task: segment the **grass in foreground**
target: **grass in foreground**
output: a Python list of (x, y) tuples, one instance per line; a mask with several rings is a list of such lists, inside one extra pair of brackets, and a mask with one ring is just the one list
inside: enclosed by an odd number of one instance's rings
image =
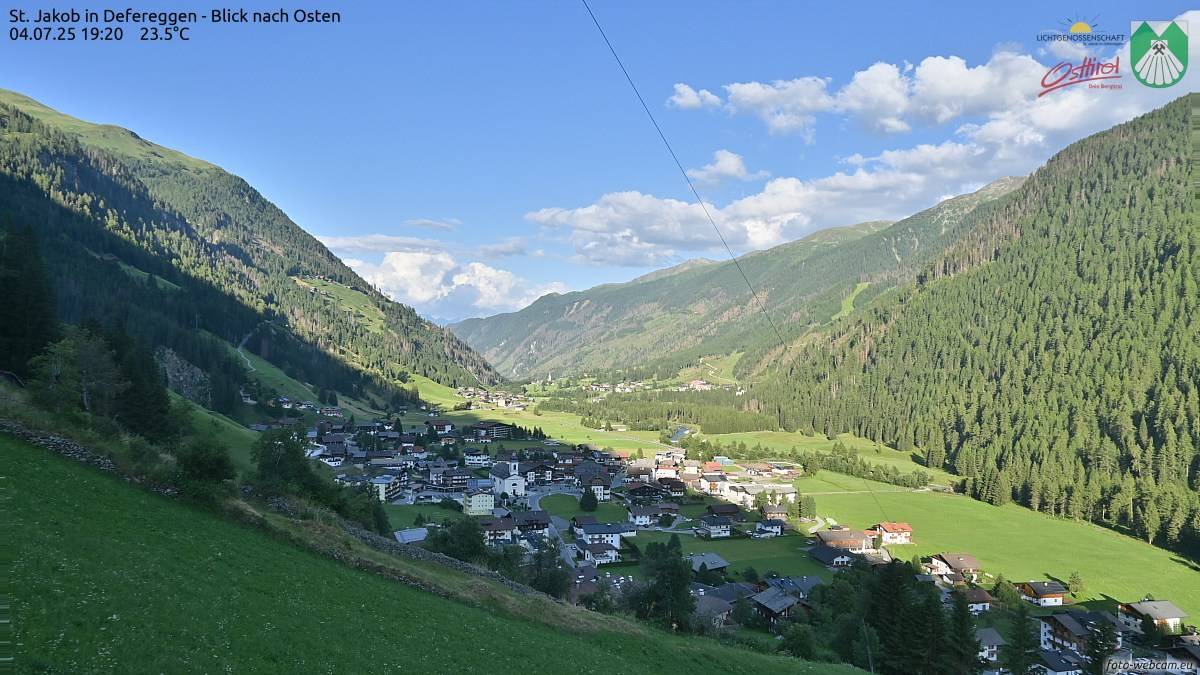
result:
[(7, 437), (0, 437), (0, 471), (16, 488), (5, 492), (15, 545), (11, 568), (12, 610), (17, 670), (65, 672), (121, 671), (166, 672), (470, 672), (560, 673), (567, 662), (575, 673), (707, 672), (854, 673), (856, 669), (817, 665), (730, 648), (708, 639), (675, 637), (636, 624), (552, 605), (546, 615), (579, 615), (578, 627), (597, 624), (628, 627), (628, 631), (577, 632), (503, 614), (494, 607), (475, 607), (434, 596), (297, 549), (263, 533), (156, 496)]
[(995, 507), (963, 496), (924, 492), (881, 493), (828, 495), (817, 497), (818, 512), (850, 527), (866, 527), (881, 520), (881, 506), (888, 519), (908, 522), (914, 526), (914, 545), (892, 547), (893, 554), (904, 559), (946, 551), (971, 553), (978, 558), (986, 571), (1016, 581), (1054, 577), (1064, 581), (1077, 569), (1086, 583), (1081, 599), (1114, 598), (1121, 601), (1137, 600), (1150, 593), (1157, 599), (1168, 599), (1193, 616), (1200, 615), (1200, 565), (1177, 554), (1092, 524), (1054, 518), (1014, 505)]

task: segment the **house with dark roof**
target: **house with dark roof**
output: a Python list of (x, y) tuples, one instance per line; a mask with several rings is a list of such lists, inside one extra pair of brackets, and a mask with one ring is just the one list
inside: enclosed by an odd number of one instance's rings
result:
[(1060, 583), (1053, 580), (1048, 581), (1029, 581), (1018, 583), (1017, 588), (1023, 599), (1040, 607), (1062, 606), (1068, 590)]
[(709, 539), (724, 538), (731, 536), (732, 528), (732, 524), (729, 518), (723, 516), (709, 515), (702, 518), (699, 526), (695, 529), (698, 535)]
[(690, 554), (687, 558), (692, 568), (693, 572), (699, 572), (702, 567), (710, 571), (724, 572), (731, 564), (721, 556), (715, 553), (709, 552)]
[(750, 598), (756, 609), (768, 622), (773, 624), (778, 621), (790, 617), (799, 602), (797, 598), (776, 588), (770, 587), (768, 589), (752, 596)]
[(754, 595), (757, 591), (753, 585), (742, 582), (729, 582), (705, 592), (705, 595), (710, 595), (714, 597), (718, 597), (730, 603), (734, 603), (741, 599)]
[(487, 520), (481, 524), (485, 540), (488, 544), (497, 545), (509, 544), (514, 542), (517, 534), (515, 523), (511, 517)]
[(1143, 621), (1147, 619), (1154, 622), (1160, 633), (1177, 634), (1181, 631), (1183, 619), (1189, 616), (1172, 603), (1164, 600), (1144, 600), (1138, 602), (1121, 604), (1119, 610), (1119, 617), (1123, 626), (1140, 634), (1143, 630)]
[(784, 524), (783, 520), (771, 519), (765, 519), (758, 522), (755, 529), (755, 537), (766, 538), (779, 536), (783, 534)]
[(735, 520), (741, 518), (741, 510), (736, 504), (720, 503), (709, 505), (706, 510), (708, 515), (721, 516)]
[(603, 542), (587, 544), (582, 545), (581, 549), (584, 555), (584, 559), (597, 566), (612, 563), (619, 562), (620, 558), (619, 549), (615, 546), (609, 543)]
[(787, 516), (787, 508), (780, 504), (767, 504), (760, 507), (760, 514), (765, 519), (770, 519), (785, 520)]
[(998, 660), (1001, 648), (1008, 643), (994, 627), (976, 628), (976, 637), (980, 647), (978, 655), (981, 660), (989, 662), (995, 662)]
[(961, 553), (940, 553), (933, 556), (924, 562), (924, 566), (929, 573), (938, 576), (944, 576), (952, 574), (958, 574), (965, 580), (974, 581), (982, 570), (978, 560), (969, 554)]
[(619, 548), (621, 536), (630, 536), (636, 533), (635, 527), (628, 523), (591, 523), (582, 525), (577, 528), (578, 537), (587, 543), (606, 543)]
[(708, 621), (715, 627), (719, 627), (725, 624), (728, 620), (733, 608), (732, 603), (713, 595), (704, 594), (696, 597), (694, 615)]
[(867, 532), (859, 530), (839, 529), (817, 531), (816, 536), (820, 544), (832, 548), (843, 549), (851, 553), (872, 553), (876, 551), (874, 536)]
[(1037, 664), (1040, 668), (1043, 675), (1081, 675), (1083, 668), (1087, 663), (1081, 655), (1066, 651), (1041, 650), (1038, 655)]
[(834, 548), (823, 545), (817, 545), (808, 550), (808, 555), (828, 568), (841, 568), (850, 566), (854, 559), (853, 555), (844, 549)]
[(801, 599), (806, 599), (817, 586), (824, 584), (824, 580), (816, 576), (803, 576), (799, 577), (779, 577), (766, 579), (763, 583), (768, 587), (777, 589)]
[(551, 522), (550, 515), (545, 510), (540, 510), (519, 511), (514, 513), (513, 516), (517, 529), (524, 535), (536, 534), (542, 536), (548, 536)]
[(1077, 609), (1061, 610), (1039, 617), (1039, 636), (1041, 648), (1045, 650), (1072, 650), (1081, 654), (1086, 653), (1089, 640), (1099, 626), (1105, 623), (1112, 625), (1116, 634), (1116, 645), (1119, 649), (1123, 644), (1122, 634), (1125, 630), (1114, 615), (1108, 612)]
[(965, 595), (971, 614), (977, 616), (989, 611), (994, 600), (992, 596), (985, 589), (978, 587), (972, 587), (960, 591)]

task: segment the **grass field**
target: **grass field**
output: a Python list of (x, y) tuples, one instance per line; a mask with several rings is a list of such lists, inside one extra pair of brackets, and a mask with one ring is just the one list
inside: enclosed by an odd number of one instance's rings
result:
[(218, 441), (230, 449), (231, 456), (239, 472), (245, 474), (252, 468), (251, 447), (259, 434), (219, 413), (208, 410), (173, 392), (169, 392), (173, 405), (183, 403), (191, 413), (192, 422), (197, 434), (212, 433)]
[(781, 673), (856, 673), (732, 648), (707, 639), (683, 639), (630, 623), (544, 603), (547, 615), (580, 617), (574, 624), (554, 625), (510, 615), (496, 606), (473, 606), (431, 595), (290, 546), (278, 538), (155, 495), (5, 437), (0, 437), (0, 475), (21, 489), (4, 491), (11, 538), (9, 582), (16, 671), (26, 672), (493, 672), (562, 673), (565, 664), (580, 673), (687, 673), (702, 672)]
[(441, 523), (446, 520), (467, 517), (460, 511), (447, 509), (434, 504), (400, 505), (385, 504), (384, 508), (387, 513), (391, 527), (395, 530), (411, 528), (415, 526), (414, 522), (418, 514), (422, 515), (427, 522)]
[(887, 519), (909, 522), (914, 528), (914, 545), (893, 547), (896, 556), (906, 559), (917, 553), (924, 555), (945, 551), (966, 552), (976, 556), (989, 574), (1003, 573), (1010, 580), (1057, 578), (1064, 581), (1077, 569), (1087, 586), (1081, 596), (1100, 600), (1106, 596), (1122, 601), (1137, 600), (1150, 593), (1157, 599), (1169, 599), (1193, 616), (1200, 616), (1200, 564), (1127, 536), (1086, 523), (1057, 519), (1014, 505), (995, 507), (963, 496), (923, 492), (889, 493), (826, 495), (817, 497), (818, 512), (851, 527), (866, 527), (881, 520), (880, 504)]
[(580, 509), (578, 499), (572, 495), (562, 494), (556, 494), (540, 498), (539, 507), (552, 515), (558, 516), (568, 520), (577, 515), (592, 515), (600, 522), (615, 522), (622, 523), (628, 521), (628, 512), (624, 507), (613, 502), (600, 502), (594, 512), (585, 512)]
[(383, 313), (366, 294), (343, 285), (317, 278), (294, 278), (296, 283), (306, 288), (314, 289), (329, 301), (344, 310), (353, 313), (358, 320), (372, 332), (382, 332), (386, 329)]
[[(751, 539), (747, 538), (708, 540), (681, 534), (680, 539), (684, 554), (708, 552), (717, 553), (731, 563), (731, 571), (739, 573), (750, 565), (761, 575), (773, 571), (785, 576), (798, 575), (813, 575), (829, 579), (831, 572), (810, 558), (802, 548), (808, 545), (807, 538), (799, 535), (790, 535), (767, 539)], [(649, 531), (638, 533), (633, 540), (643, 550), (647, 544), (654, 542), (667, 542), (671, 533)]]
[[(608, 432), (582, 427), (579, 416), (567, 413), (545, 411), (538, 415), (529, 410), (521, 411), (506, 409), (490, 410), (469, 410), (457, 411), (447, 410), (439, 416), (450, 420), (460, 427), (486, 420), (521, 426), (527, 428), (540, 427), (551, 438), (573, 444), (589, 444), (621, 450), (635, 451), (640, 448), (648, 452), (665, 447), (657, 442), (657, 432)], [(405, 418), (405, 424), (420, 424), (429, 417), (409, 413)], [(509, 444), (519, 447), (522, 442), (515, 441)], [(421, 389), (422, 397), (426, 390)]]
[(817, 495), (820, 506), (820, 496), (830, 493), (852, 493), (905, 492), (909, 490), (902, 487), (828, 471), (820, 471), (816, 475), (803, 477), (792, 481), (797, 490), (803, 494)]
[(864, 460), (872, 463), (895, 467), (905, 473), (915, 470), (924, 470), (932, 476), (935, 483), (950, 484), (955, 478), (944, 470), (932, 470), (916, 462), (911, 455), (850, 434), (840, 434), (833, 441), (820, 434), (809, 436), (799, 432), (769, 431), (759, 431), (714, 435), (700, 435), (704, 440), (717, 441), (724, 445), (740, 442), (752, 447), (756, 444), (780, 451), (779, 459), (786, 459), (788, 453), (793, 447), (800, 451), (831, 451), (836, 441), (857, 451)]
[(859, 282), (851, 293), (847, 297), (842, 299), (839, 311), (831, 317), (831, 321), (835, 321), (848, 315), (853, 312), (856, 298), (860, 294), (869, 286), (869, 282)]

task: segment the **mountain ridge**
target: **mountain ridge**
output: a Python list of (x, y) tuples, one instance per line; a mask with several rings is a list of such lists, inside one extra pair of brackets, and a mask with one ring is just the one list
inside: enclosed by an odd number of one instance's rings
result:
[[(555, 372), (632, 368), (647, 364), (662, 374), (695, 362), (697, 357), (738, 351), (763, 340), (753, 335), (770, 333), (740, 274), (745, 271), (762, 302), (794, 333), (813, 323), (825, 322), (839, 311), (842, 299), (855, 292), (865, 302), (915, 274), (922, 264), (960, 234), (954, 225), (976, 206), (1000, 198), (1023, 180), (1007, 176), (972, 193), (951, 198), (900, 221), (876, 221), (823, 229), (798, 240), (738, 257), (741, 271), (730, 261), (663, 270), (668, 273), (561, 294), (544, 296), (522, 310), (454, 323), (448, 326), (508, 377), (520, 379)], [(870, 282), (866, 290), (855, 288), (862, 281)]]

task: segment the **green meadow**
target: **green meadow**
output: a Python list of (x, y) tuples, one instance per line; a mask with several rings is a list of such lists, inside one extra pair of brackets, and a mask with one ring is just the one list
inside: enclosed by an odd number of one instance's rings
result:
[[(710, 540), (680, 533), (680, 541), (684, 554), (711, 552), (724, 557), (731, 565), (730, 571), (740, 573), (747, 567), (753, 567), (761, 576), (770, 570), (785, 576), (813, 575), (828, 578), (831, 573), (824, 567), (810, 558), (804, 550), (809, 545), (807, 537), (799, 535), (789, 535), (766, 539), (734, 538)], [(641, 550), (651, 542), (667, 542), (671, 536), (669, 532), (639, 531), (633, 540)]]
[(969, 553), (977, 557), (986, 571), (1013, 580), (1057, 578), (1065, 581), (1074, 570), (1080, 573), (1086, 585), (1079, 600), (1112, 598), (1121, 601), (1137, 600), (1149, 594), (1158, 599), (1169, 599), (1193, 616), (1200, 616), (1200, 563), (1125, 535), (1087, 523), (1054, 518), (1014, 505), (997, 507), (959, 495), (924, 492), (877, 492), (873, 494), (826, 494), (816, 497), (819, 515), (832, 517), (848, 527), (866, 527), (883, 520), (906, 521), (914, 527), (914, 545), (892, 547), (893, 554), (903, 559), (945, 551)]
[(622, 523), (628, 521), (628, 513), (625, 507), (611, 501), (599, 503), (596, 510), (592, 512), (586, 512), (580, 509), (578, 499), (572, 495), (566, 494), (556, 494), (540, 498), (539, 507), (551, 514), (569, 520), (577, 515), (592, 515), (600, 522), (613, 522)]

